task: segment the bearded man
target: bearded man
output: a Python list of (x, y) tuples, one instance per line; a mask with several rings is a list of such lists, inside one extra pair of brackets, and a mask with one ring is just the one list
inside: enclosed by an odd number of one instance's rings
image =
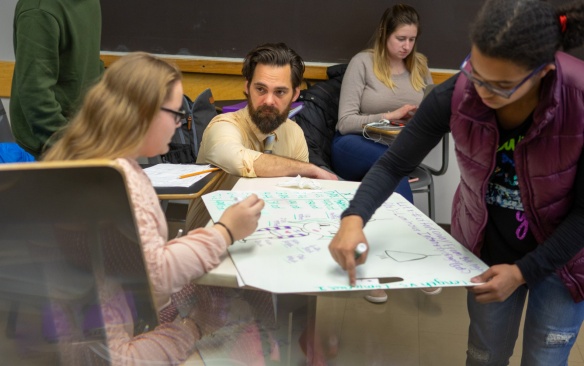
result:
[[(239, 177), (263, 177), (300, 176), (321, 179), (337, 179), (336, 175), (309, 163), (309, 153), (302, 129), (294, 121), (287, 119), (292, 102), (298, 98), (304, 71), (304, 62), (298, 54), (283, 43), (268, 43), (257, 47), (248, 53), (244, 61), (242, 73), (246, 80), (245, 93), (248, 102), (247, 107), (235, 112), (217, 115), (209, 124), (203, 135), (197, 163), (202, 164), (208, 163), (219, 167), (232, 176), (221, 182), (220, 186), (212, 189), (231, 189)], [(191, 203), (187, 217), (187, 229), (205, 225), (209, 218), (200, 199)]]

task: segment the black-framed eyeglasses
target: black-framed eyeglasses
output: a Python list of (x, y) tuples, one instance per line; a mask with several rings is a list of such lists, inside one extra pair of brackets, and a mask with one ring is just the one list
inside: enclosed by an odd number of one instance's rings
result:
[(178, 111), (164, 107), (159, 108), (162, 110), (173, 114), (175, 118), (175, 123), (178, 125), (180, 125), (181, 120), (185, 119), (186, 117), (186, 113), (184, 110), (180, 110)]
[(471, 72), (465, 70), (470, 58), (470, 52), (466, 57), (462, 63), (460, 67), (461, 72), (477, 87), (482, 87), (486, 89), (490, 92), (497, 95), (507, 99), (516, 91), (526, 82), (538, 73), (546, 65), (545, 63), (541, 65), (535, 69), (521, 81), (521, 82), (511, 89), (507, 89), (496, 87), (492, 85), (485, 81), (477, 79), (476, 77), (471, 74), (472, 70), (472, 64), (471, 67)]

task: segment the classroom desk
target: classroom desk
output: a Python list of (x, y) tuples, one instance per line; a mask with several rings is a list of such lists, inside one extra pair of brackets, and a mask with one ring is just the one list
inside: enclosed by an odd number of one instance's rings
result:
[[(216, 171), (208, 174), (202, 179), (188, 187), (154, 187), (157, 194), (160, 200), (190, 200), (198, 198), (207, 192), (208, 188), (212, 186), (218, 181), (224, 179), (225, 173), (222, 171)], [(143, 168), (148, 166), (142, 165)]]
[[(288, 347), (284, 347), (282, 354), (282, 365), (297, 365), (300, 358), (305, 357), (298, 348), (298, 318), (302, 324), (309, 355), (305, 356), (311, 358), (310, 352), (317, 348), (317, 344), (328, 344), (329, 340), (341, 333), (342, 316), (349, 293), (341, 292), (330, 292), (328, 293), (278, 294), (276, 303), (280, 314), (280, 323), (286, 322), (280, 326), (287, 327), (288, 337)], [(241, 287), (242, 283), (235, 266), (229, 255), (225, 254), (220, 265), (193, 282), (202, 285), (235, 288)], [(291, 177), (283, 177), (279, 178), (240, 178), (232, 190), (244, 190), (265, 191), (283, 189), (291, 189), (276, 186), (278, 182), (289, 181)], [(349, 190), (358, 188), (359, 182), (318, 180), (324, 190)], [(254, 289), (247, 285), (242, 288)]]

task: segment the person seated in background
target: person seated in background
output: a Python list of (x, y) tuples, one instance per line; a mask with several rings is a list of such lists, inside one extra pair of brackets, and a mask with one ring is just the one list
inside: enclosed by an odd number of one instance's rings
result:
[[(360, 181), (375, 162), (387, 149), (387, 145), (367, 139), (363, 136), (363, 125), (382, 120), (408, 120), (422, 100), (426, 86), (433, 83), (425, 56), (415, 50), (420, 31), (419, 16), (415, 9), (408, 5), (398, 4), (389, 8), (384, 12), (372, 38), (373, 48), (360, 52), (352, 58), (345, 73), (342, 83), (339, 104), (339, 118), (336, 128), (337, 132), (333, 140), (332, 149), (332, 168), (343, 180)], [(413, 198), (407, 179), (404, 179), (396, 191), (412, 202)]]
[(150, 157), (167, 153), (171, 138), (185, 113), (181, 111), (183, 92), (180, 70), (163, 60), (145, 53), (132, 53), (122, 57), (108, 68), (102, 80), (89, 91), (79, 112), (65, 129), (54, 137), (58, 140), (43, 158), (48, 161), (95, 159), (114, 159), (124, 172), (139, 234), (147, 271), (151, 282), (154, 301), (162, 326), (134, 338), (131, 324), (126, 324), (116, 301), (108, 301), (109, 290), (102, 294), (102, 312), (106, 328), (108, 343), (113, 360), (112, 364), (141, 363), (158, 361), (162, 364), (177, 364), (183, 362), (193, 351), (195, 344), (206, 328), (206, 318), (215, 318), (209, 312), (180, 301), (185, 298), (192, 300), (196, 287), (190, 283), (218, 265), (228, 246), (252, 233), (256, 228), (264, 202), (254, 195), (228, 208), (214, 225), (208, 228), (200, 228), (168, 241), (168, 227), (157, 196), (148, 178), (136, 160), (139, 156)]
[[(239, 177), (262, 177), (301, 176), (320, 179), (338, 179), (335, 174), (309, 163), (309, 153), (302, 129), (287, 117), (292, 103), (299, 96), (304, 70), (304, 63), (301, 57), (284, 43), (269, 43), (258, 46), (249, 52), (244, 61), (242, 73), (246, 80), (244, 93), (248, 102), (246, 107), (236, 112), (221, 114), (213, 118), (205, 130), (196, 163), (214, 164), (232, 175), (212, 189), (231, 189)], [(195, 200), (190, 204), (187, 216), (187, 227), (191, 228), (204, 225), (209, 221), (209, 216), (201, 200)]]
[[(385, 11), (375, 32), (373, 48), (359, 53), (351, 59), (342, 82), (339, 104), (339, 120), (336, 127), (337, 131), (332, 144), (332, 168), (342, 179), (360, 181), (377, 160), (387, 150), (389, 146), (365, 138), (362, 133), (364, 124), (384, 120), (407, 120), (412, 116), (423, 97), (425, 88), (433, 83), (425, 56), (415, 50), (420, 31), (419, 15), (412, 6), (401, 4), (396, 4)], [(407, 177), (402, 179), (395, 191), (413, 203), (413, 196)], [(369, 302), (380, 303), (387, 301), (387, 294), (382, 290), (375, 290), (365, 297)], [(431, 294), (438, 293), (440, 289), (428, 289), (425, 293)]]

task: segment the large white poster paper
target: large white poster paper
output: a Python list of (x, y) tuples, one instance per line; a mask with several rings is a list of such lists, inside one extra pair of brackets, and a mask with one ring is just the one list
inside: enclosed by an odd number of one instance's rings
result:
[(358, 284), (354, 287), (348, 286), (348, 276), (332, 258), (328, 250), (330, 241), (338, 229), (340, 215), (347, 206), (354, 193), (353, 191), (320, 191), (287, 189), (271, 191), (218, 191), (202, 196), (213, 220), (218, 220), (224, 209), (238, 200), (254, 193), (266, 201), (258, 228), (254, 234), (230, 247), (229, 252), (238, 271), (246, 285), (277, 293), (302, 293), (361, 290), (376, 288), (400, 288), (466, 286), (471, 285), (469, 279), (489, 268), (420, 211), (396, 193), (379, 208), (365, 229), (370, 248), (367, 262), (357, 269)]

